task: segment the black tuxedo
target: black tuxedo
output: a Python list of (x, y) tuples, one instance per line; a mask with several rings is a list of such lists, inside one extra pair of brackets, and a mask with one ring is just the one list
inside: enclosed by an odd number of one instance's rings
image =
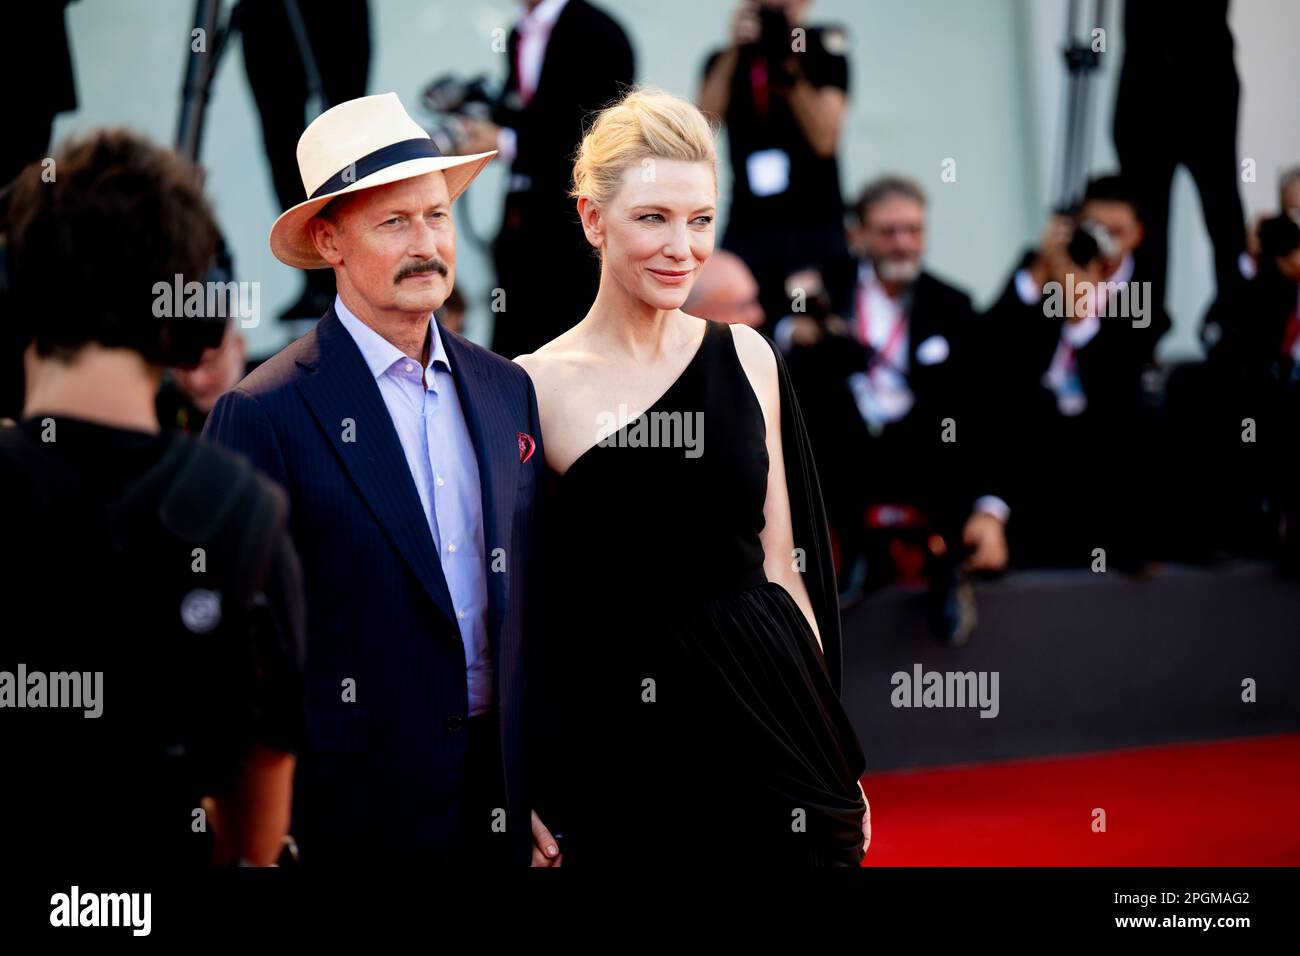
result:
[(1150, 490), (1139, 487), (1144, 469), (1138, 462), (1144, 425), (1141, 378), (1146, 338), (1125, 317), (1101, 318), (1099, 331), (1073, 354), (1086, 405), (1081, 414), (1067, 415), (1059, 408), (1056, 393), (1043, 381), (1059, 344), (1066, 318), (1048, 315), (1043, 303), (1026, 304), (1017, 293), (1014, 273), (1001, 295), (982, 318), (979, 353), (985, 370), (984, 413), (990, 446), (997, 461), (997, 479), (1012, 510), (1008, 534), (1015, 563), (1089, 564), (1093, 547), (1106, 549), (1108, 561), (1131, 556), (1135, 547), (1132, 523), (1135, 503)]
[(533, 351), (580, 320), (594, 298), (599, 279), (598, 262), (580, 226), (573, 199), (569, 198), (574, 154), (589, 116), (614, 100), (635, 81), (634, 54), (625, 32), (610, 16), (583, 0), (568, 0), (550, 31), (537, 87), (526, 106), (520, 100), (518, 66), (519, 32), (513, 29), (508, 40), (509, 68), (502, 105), (493, 116), (495, 123), (516, 130), (516, 155), (511, 167), (512, 179), (494, 252), (498, 282), (505, 294), (505, 309), (496, 313), (492, 348), (507, 358)]
[[(843, 559), (848, 562), (861, 546), (863, 514), (869, 504), (883, 502), (917, 505), (946, 537), (955, 537), (980, 494), (1001, 494), (986, 472), (988, 460), (981, 450), (984, 430), (978, 419), (980, 406), (976, 399), (975, 317), (969, 295), (926, 272), (905, 292), (904, 311), (907, 316), (909, 357), (906, 378), (915, 402), (906, 415), (874, 435), (856, 407), (848, 378), (867, 369), (875, 351), (851, 335), (828, 335), (811, 347), (793, 347), (787, 360), (807, 416), (832, 521), (840, 538)], [(830, 291), (835, 302), (852, 302), (853, 292), (840, 275)], [(944, 441), (946, 432), (957, 441)]]
[[(1300, 479), (1297, 475), (1295, 448), (1300, 440), (1300, 367), (1285, 348), (1288, 325), (1297, 308), (1298, 284), (1279, 273), (1272, 261), (1265, 259), (1258, 274), (1238, 295), (1220, 296), (1207, 317), (1207, 330), (1217, 326), (1220, 334), (1203, 368), (1184, 369), (1184, 387), (1178, 412), (1188, 452), (1197, 453), (1193, 493), (1212, 503), (1221, 517), (1214, 543), (1249, 549), (1269, 545), (1276, 534), (1277, 513), (1285, 514), (1288, 528), (1300, 528)], [(1263, 513), (1259, 499), (1269, 497), (1276, 507)], [(1244, 441), (1243, 434), (1253, 425), (1253, 441)], [(1300, 534), (1290, 534), (1293, 550)]]
[(1114, 114), (1113, 137), (1122, 172), (1140, 198), (1147, 237), (1137, 255), (1140, 266), (1153, 283), (1156, 303), (1165, 302), (1168, 245), (1168, 223), (1172, 178), (1178, 165), (1185, 165), (1197, 187), (1210, 240), (1213, 245), (1218, 289), (1226, 295), (1239, 287), (1238, 255), (1244, 250), (1246, 229), (1238, 182), (1237, 132), (1240, 88), (1234, 61), (1234, 42), (1228, 22), (1229, 0), (1196, 0), (1173, 7), (1158, 3), (1130, 0), (1124, 4), (1124, 56)]

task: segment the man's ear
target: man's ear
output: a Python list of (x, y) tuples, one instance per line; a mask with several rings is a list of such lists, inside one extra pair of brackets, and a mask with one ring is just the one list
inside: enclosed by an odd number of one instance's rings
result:
[(595, 249), (601, 249), (603, 245), (603, 223), (599, 207), (587, 195), (581, 195), (577, 201), (577, 208), (587, 240)]
[(307, 227), (314, 245), (319, 255), (332, 266), (338, 265), (342, 262), (343, 256), (337, 240), (339, 229), (337, 225), (331, 221), (320, 216), (314, 216), (307, 222)]

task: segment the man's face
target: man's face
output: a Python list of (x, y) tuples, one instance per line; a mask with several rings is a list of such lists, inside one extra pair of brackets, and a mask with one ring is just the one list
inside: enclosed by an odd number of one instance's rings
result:
[(234, 387), (244, 377), (246, 362), (246, 343), (244, 337), (234, 326), (233, 322), (227, 325), (225, 333), (219, 347), (204, 350), (198, 365), (191, 369), (178, 368), (173, 371), (179, 387), (189, 395), (195, 407), (203, 413), (209, 413), (219, 397)]
[(925, 210), (923, 204), (907, 196), (893, 195), (872, 204), (866, 212), (864, 223), (852, 238), (862, 254), (872, 265), (881, 280), (889, 282), (911, 282), (919, 276), (925, 247)]
[(1300, 223), (1300, 178), (1289, 183), (1282, 195), (1282, 211), (1296, 219)]
[(1300, 247), (1283, 256), (1277, 257), (1276, 262), (1280, 273), (1290, 281), (1300, 283)]
[(334, 223), (317, 216), (311, 223), (313, 237), (322, 256), (337, 270), (341, 287), (344, 282), (374, 310), (428, 314), (441, 306), (453, 288), (455, 272), (455, 230), (444, 173), (437, 172), (361, 191), (334, 214)]
[(1103, 227), (1115, 241), (1117, 249), (1115, 258), (1105, 264), (1107, 274), (1114, 271), (1124, 257), (1134, 252), (1141, 243), (1143, 236), (1143, 229), (1134, 209), (1130, 204), (1121, 201), (1101, 200), (1093, 200), (1084, 204), (1080, 212), (1080, 219), (1094, 221)]

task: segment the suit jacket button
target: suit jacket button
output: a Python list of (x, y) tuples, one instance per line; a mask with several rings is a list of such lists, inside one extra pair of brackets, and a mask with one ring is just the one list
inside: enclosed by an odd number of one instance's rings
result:
[(463, 718), (459, 716), (450, 716), (445, 719), (444, 725), (448, 731), (457, 732), (461, 730), (464, 724)]

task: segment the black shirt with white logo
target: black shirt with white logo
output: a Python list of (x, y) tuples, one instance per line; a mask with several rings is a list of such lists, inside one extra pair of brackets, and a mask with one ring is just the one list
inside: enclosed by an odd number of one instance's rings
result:
[[(756, 43), (740, 47), (725, 118), (733, 180), (733, 190), (728, 229), (739, 232), (775, 230), (791, 226), (842, 226), (843, 207), (836, 156), (820, 157), (812, 150), (781, 88), (790, 79), (788, 64), (773, 63)], [(792, 51), (789, 62), (814, 87), (848, 90), (847, 33), (839, 26), (807, 27), (804, 34), (791, 42), (802, 41), (803, 51)], [(706, 76), (721, 53), (720, 49), (709, 56), (703, 69)]]

